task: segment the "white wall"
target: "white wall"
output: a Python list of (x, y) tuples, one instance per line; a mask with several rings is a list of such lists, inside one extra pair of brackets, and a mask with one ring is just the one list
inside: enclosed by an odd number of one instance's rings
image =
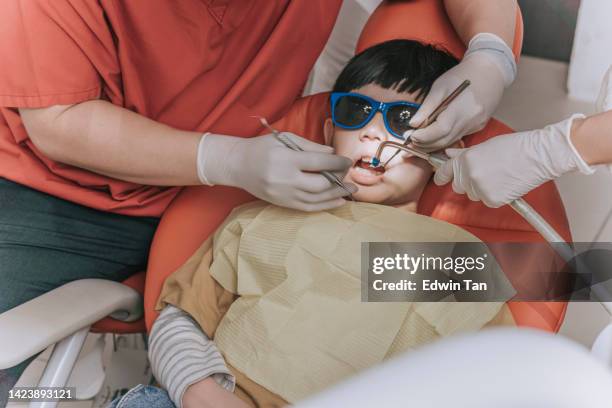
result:
[(612, 0), (582, 0), (579, 12), (568, 79), (569, 98), (587, 101), (595, 101), (599, 92), (601, 81), (605, 72), (612, 63)]

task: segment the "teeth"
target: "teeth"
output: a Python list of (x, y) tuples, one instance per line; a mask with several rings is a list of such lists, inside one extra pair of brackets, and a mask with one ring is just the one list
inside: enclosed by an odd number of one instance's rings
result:
[(356, 171), (364, 173), (371, 174), (372, 172), (370, 170), (362, 168), (363, 167), (358, 167), (357, 166)]
[(380, 166), (373, 166), (373, 157), (371, 156), (367, 158), (362, 158), (355, 162), (353, 167), (358, 171), (364, 174), (379, 175), (385, 172), (384, 168)]

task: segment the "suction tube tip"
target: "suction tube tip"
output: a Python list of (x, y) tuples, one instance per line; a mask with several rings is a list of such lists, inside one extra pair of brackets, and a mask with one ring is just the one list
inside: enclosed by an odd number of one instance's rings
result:
[(370, 163), (370, 167), (378, 167), (380, 164), (380, 159), (373, 157)]

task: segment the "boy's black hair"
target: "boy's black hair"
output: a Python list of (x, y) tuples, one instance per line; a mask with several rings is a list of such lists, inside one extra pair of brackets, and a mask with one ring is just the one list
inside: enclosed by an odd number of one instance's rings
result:
[(349, 92), (369, 84), (376, 84), (386, 89), (393, 88), (399, 92), (417, 93), (417, 97), (423, 97), (428, 93), (436, 79), (448, 70), (458, 64), (458, 60), (446, 51), (436, 47), (411, 40), (396, 39), (384, 42), (366, 49), (352, 58), (342, 71), (337, 79), (333, 88), (333, 92)]

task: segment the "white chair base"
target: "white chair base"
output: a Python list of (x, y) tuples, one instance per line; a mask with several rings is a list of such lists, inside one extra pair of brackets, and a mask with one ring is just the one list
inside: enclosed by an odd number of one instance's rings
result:
[[(62, 340), (56, 344), (48, 361), (38, 385), (41, 387), (46, 387), (61, 388), (66, 386), (69, 378), (89, 331), (89, 327), (85, 327), (72, 335)], [(41, 402), (35, 401), (30, 403), (29, 408), (54, 408), (58, 405), (59, 401), (43, 401)]]

